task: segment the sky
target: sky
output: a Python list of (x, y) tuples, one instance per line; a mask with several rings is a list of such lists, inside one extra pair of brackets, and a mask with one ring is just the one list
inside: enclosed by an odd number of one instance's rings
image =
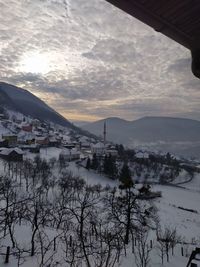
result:
[(160, 116), (183, 117), (200, 120), (200, 81), (192, 75), (190, 68), (190, 52), (185, 48), (147, 26), (103, 0), (0, 0), (0, 80), (23, 88), (28, 90), (43, 100), (57, 111), (70, 120), (92, 121), (109, 117), (120, 117), (128, 120), (132, 120), (146, 116)]

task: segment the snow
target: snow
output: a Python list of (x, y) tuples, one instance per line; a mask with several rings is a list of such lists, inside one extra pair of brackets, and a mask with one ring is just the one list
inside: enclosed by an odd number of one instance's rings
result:
[(190, 182), (183, 185), (184, 187), (190, 190), (200, 193), (200, 173), (196, 173), (193, 178)]
[(1, 122), (0, 123), (0, 136), (7, 134), (11, 133), (10, 132), (10, 131), (3, 126)]
[(6, 148), (2, 150), (1, 150), (0, 154), (3, 155), (8, 155), (12, 152), (14, 151), (19, 154), (23, 155), (23, 151), (17, 147), (15, 148)]
[(191, 176), (184, 170), (182, 170), (172, 183), (175, 185), (179, 185), (180, 183), (180, 185), (186, 183), (191, 180)]
[[(184, 185), (184, 187), (157, 185), (152, 186), (153, 191), (162, 191), (162, 198), (156, 200), (156, 204), (159, 209), (159, 214), (164, 225), (172, 226), (176, 227), (180, 235), (185, 236), (186, 240), (190, 241), (194, 237), (200, 236), (200, 204), (198, 207), (197, 203), (200, 203), (200, 174), (197, 174), (192, 181)], [(100, 184), (103, 186), (109, 185), (114, 187), (118, 185), (117, 181), (108, 178), (92, 170), (88, 171), (88, 170), (82, 167), (77, 167), (76, 162), (70, 162), (67, 169), (76, 175), (81, 177), (89, 184)], [(40, 150), (41, 156), (43, 158), (49, 159), (53, 157), (58, 159), (59, 155), (62, 150), (57, 148), (49, 148)], [(182, 208), (197, 210), (198, 214), (179, 209), (178, 207), (184, 207)], [(181, 174), (184, 178), (185, 173)]]
[[(152, 259), (149, 266), (154, 267), (182, 267), (186, 266), (188, 261), (188, 257), (183, 256), (182, 258), (181, 254), (181, 247), (177, 247), (177, 248), (175, 251), (175, 255), (174, 257), (170, 257), (170, 261), (168, 264), (165, 258), (164, 263), (162, 266), (161, 261), (158, 256), (158, 252), (154, 249), (152, 251), (150, 255), (151, 255)], [(128, 253), (127, 257), (124, 257), (121, 265), (119, 266), (126, 267), (134, 267), (136, 266), (135, 262), (134, 253), (133, 255), (130, 251), (129, 254)]]
[(49, 160), (52, 158), (58, 159), (60, 154), (62, 150), (63, 149), (58, 148), (50, 147), (46, 148), (41, 148), (40, 150), (40, 154), (41, 158)]
[[(178, 232), (181, 236), (185, 236), (186, 241), (190, 241), (194, 237), (200, 236), (200, 205), (196, 204), (200, 202), (200, 174), (196, 174), (193, 180), (186, 184), (181, 187), (177, 186), (155, 185), (152, 186), (152, 191), (162, 191), (162, 198), (156, 200), (155, 203), (159, 209), (159, 213), (163, 225), (172, 226), (176, 227)], [(92, 170), (88, 171), (88, 170), (82, 167), (77, 167), (76, 162), (69, 162), (67, 169), (76, 175), (84, 179), (87, 183), (92, 185), (96, 184), (100, 184), (104, 186), (108, 185), (112, 187), (118, 186), (117, 181), (109, 179), (103, 175), (96, 172)], [(46, 148), (40, 149), (40, 154), (41, 158), (49, 160), (53, 158), (59, 159), (58, 158), (63, 149), (51, 147), (53, 148)], [(195, 210), (199, 213), (194, 213), (177, 208), (179, 207), (192, 210)], [(183, 176), (185, 180), (185, 171), (181, 177), (178, 181), (182, 181)], [(32, 155), (30, 152), (28, 156)]]
[(85, 180), (87, 184), (93, 185), (98, 184), (103, 185), (101, 186), (106, 186), (108, 185), (114, 187), (118, 185), (117, 181), (112, 180), (92, 170), (88, 171), (88, 170), (82, 167), (77, 168), (76, 163), (74, 162), (70, 162), (68, 168), (68, 170), (75, 174), (75, 175), (79, 176)]
[(100, 142), (96, 144), (94, 144), (93, 143), (92, 148), (98, 148), (96, 149), (100, 148), (104, 148), (106, 146), (102, 143)]
[[(182, 236), (184, 236), (187, 241), (190, 242), (192, 238), (200, 237), (200, 207), (196, 204), (200, 202), (200, 194), (197, 192), (195, 192), (182, 188), (167, 186), (156, 185), (152, 187), (152, 191), (153, 190), (162, 192), (162, 196), (156, 204), (159, 209), (159, 215), (163, 226), (170, 226), (177, 229), (177, 232)], [(198, 213), (189, 212), (178, 208), (178, 207), (182, 207), (186, 209), (190, 209), (197, 210)]]
[(149, 154), (145, 152), (139, 152), (135, 154), (136, 159), (137, 158), (141, 158), (140, 159), (142, 158), (147, 159), (149, 158)]
[[(194, 178), (190, 181), (180, 186), (173, 185), (169, 186), (163, 185), (152, 185), (152, 191), (162, 191), (162, 197), (153, 201), (158, 208), (161, 224), (163, 226), (169, 226), (177, 229), (177, 233), (182, 236), (185, 242), (191, 243), (192, 240), (196, 239), (200, 240), (200, 205), (197, 204), (200, 203), (200, 174), (195, 174)], [(87, 184), (93, 185), (98, 184), (105, 186), (118, 187), (118, 182), (107, 177), (92, 170), (89, 171), (73, 162), (69, 162), (65, 170), (71, 171), (74, 175), (79, 176), (85, 180)], [(186, 266), (190, 254), (196, 245), (189, 246), (180, 244), (176, 248), (174, 257), (170, 256), (170, 262), (166, 264), (166, 258), (163, 266), (161, 265), (158, 253), (155, 249), (152, 252), (152, 259), (151, 266), (158, 267), (162, 266), (167, 267), (179, 267)], [(40, 148), (40, 157), (49, 161), (52, 158), (59, 159), (59, 156), (62, 151), (62, 148), (49, 147), (51, 148)], [(28, 225), (24, 225), (20, 228), (16, 227), (16, 235), (21, 239), (24, 246), (30, 241), (26, 239), (28, 238), (30, 229)], [(125, 267), (134, 266), (135, 261), (134, 256), (128, 247), (128, 252), (127, 257), (123, 257), (120, 264), (115, 266), (121, 266)], [(22, 267), (36, 267), (38, 266), (36, 257), (31, 258), (29, 257), (28, 261), (23, 264)], [(182, 172), (176, 181), (176, 183), (188, 181), (188, 178), (186, 172)], [(12, 261), (5, 266), (12, 267), (18, 266), (16, 260), (12, 259)], [(47, 229), (49, 237), (55, 236), (56, 231), (51, 229)], [(33, 159), (36, 155), (29, 152), (24, 157)], [(0, 174), (4, 174), (3, 164), (0, 163)], [(185, 256), (181, 257), (181, 247), (184, 247)], [(4, 266), (2, 257), (0, 261), (0, 266)], [(192, 212), (188, 210), (194, 210), (197, 212)], [(187, 210), (180, 209), (180, 207), (185, 209)]]

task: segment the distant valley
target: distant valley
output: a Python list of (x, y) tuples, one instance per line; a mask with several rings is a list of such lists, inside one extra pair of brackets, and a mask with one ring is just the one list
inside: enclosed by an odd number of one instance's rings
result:
[(34, 95), (26, 90), (17, 87), (6, 83), (0, 82), (0, 108), (5, 108), (45, 122), (49, 122), (66, 127), (82, 135), (90, 137), (95, 137), (94, 135), (103, 137), (103, 132), (104, 122), (106, 122), (107, 134), (107, 140), (116, 143), (122, 144), (130, 148), (143, 149), (154, 151), (170, 152), (174, 154), (189, 157), (195, 157), (200, 158), (200, 121), (181, 118), (159, 117), (146, 117), (133, 121), (129, 121), (114, 117), (109, 118), (90, 123), (77, 121), (71, 122), (62, 116)]
[(82, 128), (96, 135), (103, 135), (103, 125), (106, 120), (107, 135), (107, 139), (114, 142), (123, 144), (129, 147), (136, 147), (134, 148), (142, 147), (146, 149), (168, 151), (172, 153), (180, 155), (184, 155), (194, 157), (200, 157), (200, 121), (193, 120), (189, 119), (178, 118), (162, 117), (146, 117), (133, 121), (128, 121), (118, 118), (109, 118), (84, 125)]

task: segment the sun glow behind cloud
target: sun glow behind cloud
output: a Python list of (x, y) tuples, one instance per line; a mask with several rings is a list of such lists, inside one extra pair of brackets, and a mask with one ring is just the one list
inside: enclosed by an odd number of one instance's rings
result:
[(75, 74), (77, 70), (85, 69), (90, 61), (90, 59), (84, 58), (86, 57), (81, 58), (81, 53), (83, 52), (78, 53), (71, 48), (66, 46), (62, 50), (56, 51), (50, 51), (46, 52), (42, 51), (29, 51), (23, 54), (20, 59), (17, 65), (16, 70), (18, 72), (24, 73), (39, 74), (43, 75), (44, 77), (51, 76), (52, 73), (54, 73), (54, 81), (59, 80), (61, 76), (65, 79), (70, 77)]
[(52, 68), (50, 59), (48, 54), (36, 52), (29, 52), (24, 55), (19, 63), (18, 71), (20, 71), (26, 73), (36, 73), (45, 74), (49, 72)]

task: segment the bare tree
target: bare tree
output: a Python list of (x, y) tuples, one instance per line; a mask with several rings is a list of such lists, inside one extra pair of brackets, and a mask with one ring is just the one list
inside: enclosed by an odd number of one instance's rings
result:
[(150, 245), (149, 244), (149, 238), (148, 240), (149, 234), (149, 228), (147, 227), (142, 227), (139, 229), (137, 229), (136, 235), (137, 241), (137, 245), (135, 248), (135, 255), (136, 265), (139, 267), (148, 267), (150, 263), (150, 253), (152, 249)]
[(16, 257), (17, 261), (17, 267), (18, 267), (24, 264), (26, 261), (30, 252), (30, 251), (26, 249), (23, 245), (19, 244), (16, 241), (16, 246), (13, 252), (13, 255)]
[(36, 238), (36, 242), (39, 244), (38, 255), (39, 265), (39, 267), (52, 266), (58, 261), (54, 258), (57, 252), (56, 248), (54, 248), (54, 243), (56, 238), (57, 238), (62, 234), (57, 234), (55, 237), (55, 235), (50, 239), (49, 235), (46, 233), (44, 228), (37, 232)]
[(44, 199), (43, 200), (39, 194), (39, 196), (37, 195), (28, 203), (27, 207), (27, 211), (26, 220), (30, 222), (32, 231), (31, 236), (31, 256), (34, 256), (36, 247), (35, 246), (35, 240), (36, 236), (41, 228), (43, 228), (48, 225), (49, 217), (50, 211), (49, 213), (48, 203)]
[(169, 250), (172, 249), (172, 256), (174, 253), (174, 249), (176, 245), (181, 239), (181, 237), (177, 235), (177, 233), (176, 228), (173, 229), (169, 227), (165, 227), (163, 231), (160, 226), (157, 230), (157, 240), (159, 245), (158, 247), (160, 254), (160, 256), (162, 260), (162, 264), (163, 264), (164, 258), (164, 254), (165, 254), (167, 258), (167, 262), (169, 262)]

